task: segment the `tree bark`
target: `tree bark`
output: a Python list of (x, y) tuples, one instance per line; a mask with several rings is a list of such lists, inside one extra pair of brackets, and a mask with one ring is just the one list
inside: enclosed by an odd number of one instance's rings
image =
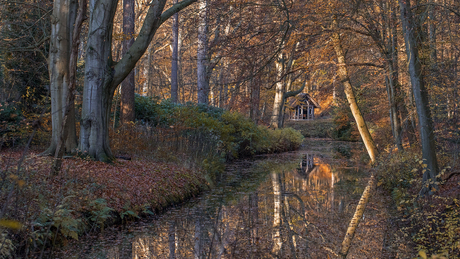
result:
[(260, 84), (261, 84), (259, 76), (256, 75), (251, 81), (251, 91), (250, 112), (250, 117), (252, 121), (256, 124), (258, 123), (259, 118), (259, 114), (260, 94)]
[[(178, 102), (178, 70), (179, 42), (179, 14), (177, 13), (173, 15), (172, 38), (172, 48), (171, 71), (171, 100), (174, 104)], [(174, 0), (172, 3), (177, 4), (178, 0)]]
[[(135, 105), (135, 74), (133, 69), (129, 74), (122, 82), (121, 93), (121, 124), (124, 125), (129, 122), (133, 122), (135, 119), (134, 107)], [(135, 24), (135, 17), (134, 0), (123, 0), (123, 35), (125, 40), (123, 42), (123, 55), (127, 52), (134, 42)]]
[(364, 143), (372, 162), (375, 162), (378, 152), (374, 142), (359, 108), (357, 104), (353, 89), (350, 81), (346, 64), (345, 60), (345, 56), (343, 50), (339, 33), (337, 30), (338, 28), (337, 20), (334, 17), (333, 26), (332, 43), (337, 56), (338, 62), (337, 67), (337, 73), (344, 86), (344, 91), (346, 95), (348, 102), (356, 123), (362, 139)]
[(402, 132), (400, 116), (401, 90), (398, 81), (399, 74), (398, 73), (398, 54), (397, 31), (396, 29), (397, 23), (395, 11), (392, 3), (388, 3), (389, 5), (387, 11), (389, 18), (387, 21), (387, 38), (388, 40), (386, 45), (387, 67), (388, 74), (387, 87), (387, 91), (389, 96), (390, 108), (390, 117), (392, 125), (394, 141), (399, 151), (403, 151), (403, 147), (401, 133)]
[(128, 75), (145, 52), (160, 25), (175, 13), (185, 8), (198, 0), (184, 0), (163, 12), (167, 0), (153, 0), (150, 5), (138, 37), (119, 62), (113, 62), (111, 50), (113, 21), (117, 5), (117, 1), (107, 0), (90, 0), (90, 7), (91, 13), (89, 22), (87, 50), (85, 69), (85, 85), (83, 93), (82, 116), (80, 131), (80, 141), (79, 146), (80, 150), (97, 160), (104, 161), (109, 161), (113, 159), (113, 156), (109, 146), (108, 129), (110, 107), (112, 102), (114, 92), (116, 88)]
[(280, 127), (279, 123), (279, 119), (281, 115), (281, 113), (283, 102), (284, 86), (282, 78), (282, 74), (284, 70), (284, 57), (282, 53), (280, 53), (277, 61), (275, 64), (277, 75), (277, 79), (278, 81), (275, 86), (275, 95), (273, 109), (270, 126), (272, 128), (278, 128)]
[[(69, 128), (68, 123), (71, 121), (73, 124), (75, 118), (74, 111), (74, 105), (69, 104), (74, 104), (75, 96), (74, 92), (76, 87), (76, 74), (77, 70), (78, 50), (80, 43), (80, 37), (82, 25), (84, 20), (86, 16), (87, 2), (86, 0), (80, 0), (78, 4), (78, 14), (75, 20), (75, 24), (73, 28), (72, 35), (71, 50), (70, 54), (69, 67), (69, 85), (68, 87), (65, 105), (64, 116), (62, 120), (61, 132), (57, 147), (55, 151), (55, 158), (52, 169), (52, 174), (57, 175), (61, 169), (62, 161), (62, 157), (64, 153), (64, 145), (67, 138), (69, 134)], [(75, 123), (72, 127), (75, 128)]]
[(438, 167), (436, 155), (436, 145), (435, 141), (433, 123), (429, 106), (428, 97), (428, 93), (425, 87), (425, 83), (422, 73), (422, 66), (417, 48), (415, 19), (414, 18), (410, 8), (410, 1), (406, 0), (398, 0), (400, 5), (401, 19), (406, 47), (406, 55), (407, 53), (409, 71), (413, 93), (415, 101), (419, 123), (419, 129), (421, 138), (422, 148), (423, 164), (426, 165), (426, 169), (423, 175), (423, 180), (424, 186), (420, 192), (421, 195), (431, 194), (433, 189), (437, 189), (436, 180), (438, 171)]
[(197, 95), (198, 103), (204, 104), (208, 104), (209, 83), (207, 69), (208, 54), (207, 25), (207, 0), (199, 0), (199, 18), (198, 36), (197, 59)]
[[(52, 135), (50, 146), (43, 154), (46, 155), (54, 155), (60, 139), (66, 105), (66, 99), (68, 95), (69, 83), (69, 68), (73, 29), (77, 11), (77, 2), (73, 0), (54, 0), (52, 19), (51, 22), (51, 35), (49, 61), (50, 87), (51, 101)], [(75, 150), (77, 146), (77, 142), (75, 122), (75, 114), (74, 103), (71, 101), (66, 124), (67, 137), (65, 139), (64, 152), (71, 152)]]

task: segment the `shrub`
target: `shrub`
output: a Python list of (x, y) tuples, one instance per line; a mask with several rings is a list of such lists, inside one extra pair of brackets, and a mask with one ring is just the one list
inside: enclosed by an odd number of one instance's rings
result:
[(294, 150), (299, 148), (304, 138), (300, 132), (295, 130), (292, 128), (285, 128), (281, 129), (277, 129), (273, 131), (267, 130), (270, 138), (270, 149), (274, 152), (282, 152)]
[[(196, 149), (191, 149), (186, 145), (195, 145), (203, 147), (216, 157), (230, 159), (262, 153), (289, 151), (299, 147), (303, 139), (302, 135), (297, 131), (291, 128), (273, 131), (261, 126), (257, 126), (253, 121), (239, 113), (226, 111), (223, 109), (201, 104), (196, 104), (189, 102), (185, 104), (175, 104), (168, 100), (160, 102), (158, 97), (145, 97), (136, 95), (136, 117), (137, 123), (153, 126), (149, 131), (154, 133), (144, 134), (147, 138), (155, 135), (155, 142), (162, 142), (176, 153), (180, 153), (180, 147), (196, 152)], [(113, 140), (116, 146), (125, 147), (131, 147), (136, 141), (129, 137), (124, 136), (128, 141)], [(207, 142), (205, 146), (196, 142), (197, 137)], [(139, 147), (146, 147), (146, 138)], [(163, 136), (163, 140), (159, 140), (159, 134)], [(130, 133), (129, 136), (139, 135)], [(154, 148), (161, 148), (159, 144)], [(210, 149), (209, 144), (215, 147)]]
[[(429, 197), (419, 197), (418, 193), (422, 185), (422, 178), (425, 168), (422, 161), (420, 153), (413, 150), (394, 153), (379, 162), (378, 168), (378, 185), (386, 189), (390, 194), (400, 217), (399, 221), (407, 226), (402, 229), (406, 236), (410, 237), (418, 251), (425, 251), (431, 254), (447, 254), (452, 255), (459, 254), (460, 248), (460, 203), (457, 197), (447, 192), (441, 194), (439, 190)], [(439, 175), (440, 180), (445, 173), (447, 169), (442, 169)], [(442, 181), (437, 184), (442, 187)]]

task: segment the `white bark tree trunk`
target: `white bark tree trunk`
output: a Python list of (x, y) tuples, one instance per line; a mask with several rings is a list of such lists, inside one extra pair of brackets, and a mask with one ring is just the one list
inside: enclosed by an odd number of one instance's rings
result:
[(275, 86), (275, 95), (273, 109), (270, 126), (272, 128), (279, 128), (279, 120), (281, 113), (281, 108), (283, 100), (284, 89), (284, 85), (282, 79), (282, 75), (284, 68), (284, 58), (282, 54), (280, 54), (278, 58), (278, 60), (275, 64), (277, 75), (277, 79), (278, 81)]
[(333, 26), (333, 31), (332, 40), (333, 46), (335, 50), (338, 61), (337, 67), (337, 73), (344, 86), (344, 90), (351, 110), (356, 123), (363, 142), (372, 161), (375, 163), (378, 152), (374, 142), (371, 136), (361, 112), (357, 104), (353, 89), (349, 79), (348, 72), (345, 60), (345, 56), (344, 52), (342, 48), (340, 36), (338, 30), (337, 32), (338, 26), (336, 19), (334, 17)]

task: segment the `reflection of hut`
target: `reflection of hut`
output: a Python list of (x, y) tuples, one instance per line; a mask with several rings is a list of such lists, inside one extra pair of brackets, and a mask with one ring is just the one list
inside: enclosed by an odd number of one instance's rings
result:
[(315, 185), (326, 185), (330, 184), (333, 185), (336, 180), (334, 174), (330, 165), (321, 161), (321, 159), (311, 154), (305, 154), (302, 159), (299, 166), (297, 169), (298, 175), (307, 180), (311, 183), (315, 183)]
[(314, 119), (314, 109), (316, 108), (320, 108), (319, 104), (314, 100), (312, 98), (309, 94), (305, 93), (300, 93), (295, 97), (290, 99), (288, 106), (287, 106), (290, 111), (290, 119), (293, 120), (309, 120)]
[(300, 161), (300, 166), (298, 169), (299, 174), (301, 175), (308, 176), (309, 173), (313, 170), (315, 166), (314, 161), (314, 156), (311, 154), (305, 154), (303, 157), (301, 163)]

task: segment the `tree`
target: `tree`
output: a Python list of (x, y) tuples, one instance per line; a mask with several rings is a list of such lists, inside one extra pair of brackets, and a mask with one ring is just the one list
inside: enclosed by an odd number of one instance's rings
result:
[[(171, 69), (171, 101), (175, 103), (178, 102), (178, 79), (179, 79), (178, 75), (179, 51), (179, 13), (175, 13), (173, 17), (172, 36), (172, 46)], [(173, 0), (174, 4), (177, 4), (177, 0)]]
[(198, 36), (197, 59), (197, 85), (198, 103), (208, 104), (209, 100), (208, 101), (209, 86), (208, 67), (207, 63), (208, 59), (208, 44), (207, 33), (208, 29), (207, 18), (207, 0), (199, 0), (199, 15)]
[(68, 69), (69, 72), (68, 77), (68, 87), (64, 105), (64, 111), (62, 121), (61, 132), (59, 132), (59, 140), (55, 152), (55, 158), (52, 170), (52, 174), (58, 174), (61, 169), (62, 161), (62, 157), (64, 153), (64, 145), (69, 133), (69, 129), (68, 124), (69, 122), (73, 123), (72, 127), (75, 128), (74, 121), (71, 119), (75, 119), (74, 110), (74, 106), (75, 96), (74, 92), (76, 88), (77, 61), (78, 59), (78, 49), (80, 42), (80, 35), (87, 8), (87, 0), (79, 0), (78, 5), (78, 10), (72, 32), (72, 41), (70, 44), (70, 51)]
[(0, 0), (0, 102), (8, 101), (6, 102), (16, 101), (19, 105), (24, 114), (33, 113), (39, 113), (43, 112), (42, 105), (46, 103), (49, 95), (49, 76), (46, 64), (49, 51), (49, 44), (51, 28), (50, 18), (52, 10), (53, 4), (51, 0), (44, 0), (38, 5), (31, 0), (24, 0), (12, 1)]
[(43, 154), (54, 155), (58, 146), (63, 131), (62, 126), (65, 124), (67, 135), (65, 139), (64, 152), (73, 152), (77, 147), (77, 142), (75, 120), (75, 111), (73, 102), (67, 103), (69, 113), (65, 123), (63, 123), (66, 104), (69, 88), (70, 59), (71, 47), (73, 40), (73, 30), (77, 13), (77, 2), (70, 0), (56, 0), (54, 2), (52, 19), (51, 24), (51, 37), (49, 59), (50, 89), (51, 97), (52, 136), (50, 146)]
[(108, 129), (110, 110), (115, 89), (129, 74), (148, 47), (150, 42), (160, 26), (172, 15), (198, 0), (184, 0), (164, 11), (166, 0), (155, 0), (151, 2), (139, 34), (132, 45), (119, 62), (114, 62), (112, 58), (112, 39), (113, 21), (116, 10), (117, 1), (105, 0), (91, 0), (89, 5), (91, 12), (89, 20), (87, 49), (85, 67), (85, 78), (83, 96), (79, 149), (95, 159), (102, 161), (110, 161), (113, 157), (109, 144)]
[(436, 146), (434, 134), (434, 129), (428, 99), (428, 94), (422, 72), (422, 64), (420, 60), (417, 45), (416, 35), (417, 31), (416, 22), (413, 14), (411, 10), (410, 0), (398, 0), (400, 7), (400, 14), (406, 46), (406, 51), (408, 62), (409, 71), (413, 94), (415, 100), (419, 124), (419, 130), (421, 139), (422, 147), (423, 164), (426, 166), (423, 176), (423, 180), (424, 186), (420, 192), (421, 195), (431, 194), (433, 189), (437, 189), (436, 180), (438, 171), (438, 167), (436, 155)]
[(367, 150), (372, 162), (375, 162), (376, 158), (378, 152), (374, 142), (359, 108), (357, 104), (354, 92), (350, 80), (348, 73), (347, 66), (345, 59), (345, 55), (342, 46), (340, 35), (338, 30), (338, 26), (337, 17), (334, 17), (332, 24), (332, 42), (337, 58), (338, 62), (337, 67), (337, 74), (344, 85), (344, 89), (349, 105), (358, 128), (359, 132)]
[[(135, 117), (134, 111), (135, 95), (135, 76), (134, 71), (131, 71), (125, 79), (123, 80), (121, 90), (121, 114), (120, 116), (122, 125), (134, 121)], [(124, 38), (123, 45), (123, 54), (125, 54), (132, 45), (134, 41), (135, 25), (135, 19), (134, 0), (123, 0), (123, 34)]]

